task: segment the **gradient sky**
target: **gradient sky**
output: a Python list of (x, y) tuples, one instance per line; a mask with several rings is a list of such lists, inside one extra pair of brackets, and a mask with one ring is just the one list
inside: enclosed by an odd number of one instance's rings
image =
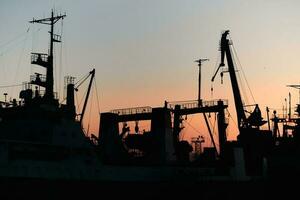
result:
[[(0, 86), (18, 84), (28, 80), (28, 76), (34, 72), (39, 71), (38, 67), (30, 65), (30, 51), (46, 52), (48, 46), (47, 34), (48, 28), (44, 25), (32, 25), (27, 22), (33, 18), (48, 17), (52, 8), (58, 12), (67, 14), (62, 26), (59, 22), (56, 29), (59, 34), (63, 25), (63, 37), (62, 52), (60, 52), (60, 45), (56, 45), (56, 54), (58, 58), (56, 62), (56, 81), (60, 82), (55, 88), (63, 87), (63, 75), (72, 75), (79, 78), (88, 73), (92, 68), (96, 68), (96, 76), (100, 110), (104, 112), (112, 109), (141, 106), (163, 106), (164, 100), (170, 101), (179, 100), (192, 100), (197, 98), (197, 86), (198, 70), (197, 65), (193, 61), (199, 58), (210, 58), (209, 62), (204, 63), (202, 73), (202, 97), (206, 100), (222, 98), (229, 99), (230, 113), (234, 116), (234, 106), (228, 73), (224, 77), (224, 84), (220, 85), (220, 76), (218, 75), (213, 85), (214, 91), (212, 95), (210, 80), (219, 61), (219, 55), (218, 46), (221, 32), (227, 29), (231, 31), (231, 38), (255, 100), (259, 104), (264, 115), (265, 106), (281, 110), (290, 91), (293, 105), (298, 102), (298, 90), (285, 87), (289, 84), (298, 84), (300, 70), (299, 66), (300, 40), (300, 1), (294, 0), (253, 0), (249, 1), (235, 0), (150, 0), (28, 0), (24, 1), (10, 0), (0, 0)], [(99, 124), (98, 119), (97, 109), (93, 109), (91, 130), (96, 132)], [(247, 104), (254, 104), (249, 92), (243, 98)], [(193, 119), (193, 126), (198, 128), (200, 132), (206, 133), (206, 130)], [(234, 138), (237, 130), (231, 125), (229, 138)], [(9, 88), (9, 96), (17, 96), (17, 89)], [(0, 88), (1, 94), (8, 90)], [(0, 96), (0, 100), (4, 100), (4, 95)]]

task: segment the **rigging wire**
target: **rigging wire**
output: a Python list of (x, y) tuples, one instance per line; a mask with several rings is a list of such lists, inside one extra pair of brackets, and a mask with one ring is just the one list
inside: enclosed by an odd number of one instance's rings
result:
[[(32, 25), (30, 26), (33, 27), (32, 29), (36, 28), (34, 27), (39, 27), (35, 29), (37, 30), (33, 30), (32, 33), (32, 41), (31, 52), (35, 52), (36, 47), (39, 42), (39, 33), (38, 35), (39, 31), (40, 31), (46, 28), (43, 26), (44, 27)], [(31, 65), (30, 70), (30, 74), (33, 74), (34, 73), (33, 69), (33, 65)]]
[(67, 97), (63, 97), (63, 98), (60, 102), (59, 104), (62, 104), (65, 100), (66, 102)]
[(97, 105), (98, 110), (98, 114), (100, 114), (100, 104), (98, 92), (96, 78), (94, 78), (94, 84), (93, 84), (96, 91)]
[(240, 73), (239, 72), (239, 64), (238, 66), (235, 59), (237, 56), (235, 53), (233, 56), (234, 59), (233, 60), (234, 66), (236, 66), (237, 73), (236, 73), (239, 80), (239, 87), (242, 93), (243, 98), (243, 102), (241, 102), (245, 105), (248, 105), (249, 103), (248, 95), (247, 94), (244, 84), (243, 80)]
[[(89, 77), (90, 73), (88, 73), (80, 79), (74, 85), (77, 85), (76, 89), (77, 88), (80, 86), (85, 82), (86, 79)], [(77, 84), (78, 84), (78, 85)]]
[(238, 124), (237, 123), (233, 118), (231, 114), (228, 109), (227, 107), (226, 110), (228, 113), (229, 118), (232, 118), (230, 119), (234, 122), (233, 123), (238, 130)]
[[(22, 56), (23, 58), (23, 54), (26, 44), (26, 42), (28, 38), (28, 34), (30, 30), (30, 27), (28, 27), (25, 32), (22, 33), (15, 37), (11, 40), (7, 42), (0, 45), (0, 47), (3, 47), (3, 51), (1, 52), (0, 53), (0, 57), (1, 57), (11, 50), (13, 50), (20, 45), (22, 45), (21, 52), (18, 59), (16, 59), (17, 61), (17, 69), (15, 75), (13, 79), (13, 83), (15, 83), (16, 77), (18, 73), (21, 60)], [(7, 72), (7, 71), (4, 66), (4, 68), (2, 68), (3, 71), (2, 74), (5, 79), (11, 76), (6, 76)], [(10, 91), (13, 89), (9, 89), (8, 93), (10, 93), (10, 94), (14, 92)], [(20, 41), (21, 37), (22, 39), (24, 36), (25, 38)], [(4, 47), (6, 47), (7, 46), (6, 50)], [(4, 62), (3, 65), (5, 66)], [(1, 87), (4, 88), (6, 87)], [(11, 88), (10, 86), (9, 88)], [(13, 45), (10, 45), (11, 44)]]
[(200, 134), (203, 134), (193, 126), (188, 122), (186, 121), (187, 124), (195, 131)]
[(82, 96), (80, 102), (78, 104), (79, 108), (81, 106), (81, 102), (82, 103), (84, 98), (87, 93), (87, 89), (85, 92), (85, 95)]
[[(212, 131), (212, 135), (215, 136), (216, 136), (215, 127), (215, 123), (216, 125), (215, 120), (213, 125), (211, 121), (212, 120), (208, 120), (209, 124), (210, 127), (208, 128), (213, 127)], [(212, 146), (213, 145), (213, 141), (211, 141), (210, 145)], [(217, 146), (219, 145), (217, 144), (215, 140), (216, 147)], [(204, 114), (206, 114), (205, 112)]]
[(20, 38), (24, 37), (25, 36), (26, 36), (30, 29), (30, 26), (29, 26), (26, 31), (21, 33), (12, 39), (5, 43), (1, 44), (0, 43), (0, 48), (4, 47), (17, 40)]
[(16, 46), (9, 46), (11, 47), (1, 52), (0, 53), (0, 57), (1, 57), (12, 50), (14, 50), (17, 46), (18, 48), (18, 45), (24, 44), (22, 43), (28, 39), (26, 38), (24, 38), (24, 39), (20, 41), (20, 43), (13, 44)]
[[(20, 66), (21, 62), (21, 58), (22, 59), (24, 54), (24, 50), (26, 46), (26, 44), (28, 37), (29, 28), (28, 28), (25, 40), (23, 44), (23, 45), (20, 56), (19, 57), (17, 65), (17, 68), (13, 81), (14, 84), (16, 82)], [(16, 87), (12, 87), (12, 91), (9, 92), (13, 94), (15, 92), (14, 88)]]
[[(181, 136), (180, 140), (183, 140), (184, 136), (185, 136), (187, 131), (186, 130), (185, 128), (184, 131), (183, 130)], [(191, 123), (193, 119), (193, 114), (189, 119), (189, 123)], [(184, 121), (187, 122), (187, 120)]]
[(238, 56), (237, 57), (237, 52), (233, 44), (232, 45), (233, 49), (235, 54), (236, 54), (236, 57), (242, 72), (244, 78), (249, 91), (253, 101), (254, 101), (254, 103), (256, 102), (253, 94), (250, 88), (250, 86), (247, 79), (242, 66)]

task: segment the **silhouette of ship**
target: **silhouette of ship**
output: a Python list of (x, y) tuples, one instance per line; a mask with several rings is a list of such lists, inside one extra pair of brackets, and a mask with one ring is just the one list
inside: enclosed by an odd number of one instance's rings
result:
[[(30, 22), (50, 25), (50, 48), (48, 54), (38, 53), (31, 53), (31, 63), (44, 67), (46, 71), (46, 76), (36, 73), (24, 87), (19, 96), (19, 102), (15, 99), (11, 102), (1, 102), (0, 111), (0, 180), (5, 192), (10, 188), (18, 188), (19, 194), (4, 192), (0, 194), (14, 196), (31, 195), (35, 197), (44, 194), (43, 198), (56, 198), (63, 194), (87, 196), (85, 187), (92, 191), (107, 192), (113, 196), (130, 195), (134, 187), (134, 194), (151, 197), (155, 194), (176, 197), (185, 197), (189, 190), (199, 190), (204, 199), (219, 198), (240, 198), (247, 189), (254, 188), (258, 191), (264, 191), (262, 185), (265, 181), (290, 178), (298, 174), (300, 163), (294, 158), (299, 158), (299, 118), (295, 119), (290, 118), (295, 124), (285, 128), (293, 131), (293, 136), (278, 136), (278, 123), (284, 120), (274, 115), (274, 127), (275, 134), (270, 130), (261, 130), (261, 126), (267, 122), (263, 120), (259, 107), (255, 105), (254, 110), (248, 116), (245, 111), (236, 76), (230, 48), (231, 42), (226, 38), (230, 31), (225, 31), (222, 35), (220, 44), (221, 56), (221, 63), (212, 80), (221, 68), (225, 66), (224, 60), (227, 59), (238, 120), (239, 134), (237, 141), (227, 141), (226, 132), (228, 121), (225, 115), (225, 110), (228, 106), (227, 100), (220, 100), (205, 101), (200, 98), (200, 91), (198, 100), (179, 102), (165, 102), (164, 106), (155, 108), (145, 107), (118, 109), (101, 114), (99, 134), (99, 138), (94, 135), (87, 137), (82, 130), (82, 122), (95, 70), (89, 72), (90, 80), (88, 91), (79, 120), (77, 120), (74, 97), (75, 86), (73, 77), (66, 77), (67, 98), (65, 104), (60, 104), (53, 89), (54, 80), (53, 75), (53, 46), (55, 42), (60, 42), (60, 36), (54, 33), (54, 24), (67, 15), (56, 15), (52, 12), (51, 17), (42, 19), (34, 19)], [(190, 155), (193, 148), (188, 142), (180, 139), (180, 133), (183, 128), (183, 116), (202, 113), (208, 127), (213, 147), (207, 147), (191, 162)], [(208, 113), (216, 113), (218, 130), (218, 147), (214, 140), (207, 119)], [(150, 121), (151, 127), (150, 131), (140, 132), (138, 124), (144, 120)], [(135, 133), (131, 133), (126, 122), (136, 122)], [(193, 141), (197, 146), (204, 141), (199, 138)], [(199, 59), (199, 68), (204, 59)], [(210, 192), (211, 187), (215, 188), (215, 192)], [(250, 193), (247, 198), (255, 198)], [(41, 88), (45, 89), (44, 93)]]

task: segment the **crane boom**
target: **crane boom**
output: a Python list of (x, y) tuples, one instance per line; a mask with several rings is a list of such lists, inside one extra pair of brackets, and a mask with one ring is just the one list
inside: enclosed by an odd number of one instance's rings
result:
[(95, 69), (91, 70), (93, 71), (90, 71), (91, 78), (89, 84), (86, 96), (83, 107), (80, 119), (80, 124), (82, 125), (83, 118), (85, 113), (86, 108), (89, 96), (92, 84), (95, 74)]
[(238, 121), (238, 126), (241, 127), (242, 123), (246, 121), (246, 116), (244, 110), (241, 96), (238, 84), (232, 57), (230, 47), (230, 43), (228, 38), (227, 40), (227, 35), (229, 34), (229, 30), (226, 30), (222, 35), (220, 44), (221, 56), (221, 62), (219, 66), (219, 68), (226, 65), (224, 63), (225, 55), (226, 55), (228, 67), (228, 69), (230, 76), (231, 82), (234, 98), (237, 115)]

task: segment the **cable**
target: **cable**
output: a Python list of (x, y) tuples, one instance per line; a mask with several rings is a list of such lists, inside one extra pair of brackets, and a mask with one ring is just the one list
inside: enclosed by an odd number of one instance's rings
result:
[(14, 38), (5, 43), (1, 44), (0, 43), (0, 48), (4, 47), (11, 43), (24, 36), (27, 35), (28, 31), (29, 33), (30, 28), (29, 26), (24, 34), (24, 32), (18, 35)]
[[(239, 66), (236, 62), (236, 60), (235, 58), (239, 59), (238, 58), (238, 57), (235, 51), (233, 51), (232, 57), (233, 65), (234, 65), (236, 69), (233, 69), (236, 71), (233, 73), (237, 74), (238, 83), (239, 89), (242, 94), (240, 95), (243, 97), (242, 101), (244, 102), (241, 102), (245, 105), (249, 104), (248, 96), (246, 92), (246, 90), (243, 83), (243, 79), (242, 79), (240, 74), (239, 71)], [(232, 44), (231, 44), (232, 46), (234, 45)]]
[[(214, 136), (216, 136), (215, 129), (215, 123), (216, 125), (215, 121), (213, 125), (211, 121), (212, 120), (208, 120), (210, 128), (211, 127), (213, 127), (212, 131), (213, 129), (212, 134)], [(211, 141), (211, 147), (213, 145), (213, 141)], [(218, 145), (215, 141), (216, 146), (218, 146)], [(205, 114), (205, 113), (204, 112), (204, 114)], [(208, 128), (209, 128), (209, 127), (208, 126)]]
[(12, 50), (13, 50), (17, 47), (19, 46), (17, 45), (24, 44), (22, 43), (28, 39), (26, 38), (22, 40), (21, 39), (20, 43), (15, 44), (15, 46), (12, 46), (4, 51), (0, 52), (0, 57), (4, 55)]
[(85, 92), (85, 95), (83, 95), (79, 103), (78, 104), (79, 107), (83, 101), (84, 98), (87, 93), (87, 89)]
[(97, 103), (98, 111), (98, 115), (100, 112), (100, 108), (99, 101), (100, 103), (99, 98), (98, 91), (97, 87), (96, 78), (94, 78), (94, 85), (96, 92)]
[[(186, 132), (188, 131), (185, 130), (183, 131), (182, 132), (180, 140), (183, 140), (184, 137)], [(189, 121), (191, 121), (188, 123), (191, 123), (193, 119), (193, 115), (192, 115)], [(187, 122), (187, 120), (184, 121)]]
[[(87, 74), (87, 75), (83, 76), (81, 79), (78, 80), (74, 85), (77, 85), (77, 87), (76, 88), (78, 88), (79, 86), (81, 86), (86, 79), (90, 76), (90, 73)], [(77, 84), (78, 84), (78, 85)]]
[(226, 110), (228, 112), (229, 116), (233, 122), (236, 127), (237, 129), (238, 127), (237, 123), (232, 117), (232, 116), (229, 111), (227, 107)]
[[(17, 68), (13, 81), (14, 84), (16, 82), (20, 66), (21, 60), (23, 57), (24, 50), (26, 45), (26, 40), (27, 42), (28, 37), (26, 37), (25, 41), (24, 41), (20, 56), (19, 57), (17, 65)], [(12, 87), (12, 92), (11, 90), (9, 91), (13, 94), (15, 90), (14, 91), (14, 87)]]
[(251, 90), (248, 82), (244, 72), (243, 68), (239, 59), (237, 55), (237, 52), (233, 44), (232, 45), (233, 49), (235, 54), (236, 54), (236, 57), (241, 69), (243, 75), (248, 88), (250, 92), (250, 94), (254, 102), (256, 102), (253, 94)]
[(199, 131), (193, 126), (188, 122), (186, 122), (193, 130), (200, 134), (203, 134)]

